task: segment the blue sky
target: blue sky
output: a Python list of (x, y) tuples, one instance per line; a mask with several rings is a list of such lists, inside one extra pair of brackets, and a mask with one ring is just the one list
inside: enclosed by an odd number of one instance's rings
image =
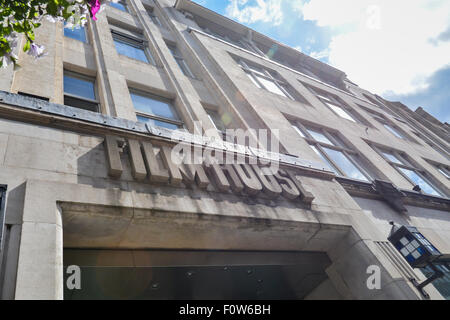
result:
[(349, 78), (363, 88), (394, 101), (401, 101), (414, 110), (420, 105), (441, 121), (450, 122), (450, 0), (275, 0), (193, 0), (206, 7), (217, 12), (331, 65), (345, 72)]

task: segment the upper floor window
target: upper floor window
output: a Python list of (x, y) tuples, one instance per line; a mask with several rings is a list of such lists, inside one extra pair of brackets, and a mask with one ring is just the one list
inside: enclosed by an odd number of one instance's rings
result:
[(386, 123), (383, 123), (383, 126), (394, 135), (399, 138), (404, 139), (406, 138), (397, 130), (397, 129), (390, 125)]
[(99, 102), (97, 98), (95, 86), (95, 80), (89, 77), (71, 72), (67, 71), (64, 71), (64, 104), (70, 106), (91, 111), (99, 112)]
[(189, 68), (181, 54), (177, 48), (177, 47), (171, 44), (167, 44), (168, 47), (172, 55), (180, 68), (184, 74), (185, 75), (189, 77), (194, 78), (194, 76)]
[(322, 90), (306, 85), (307, 88), (314, 94), (330, 109), (337, 115), (342, 118), (346, 119), (352, 122), (358, 123), (357, 118), (354, 114), (353, 110), (334, 95), (326, 92)]
[(206, 111), (210, 120), (213, 124), (216, 129), (223, 134), (226, 132), (226, 127), (220, 115), (217, 111), (209, 109), (206, 109)]
[(125, 0), (118, 0), (116, 1), (110, 1), (109, 4), (111, 6), (122, 11), (128, 12), (128, 8), (127, 4)]
[(178, 129), (183, 127), (183, 123), (180, 120), (174, 106), (173, 107), (172, 101), (166, 98), (146, 93), (141, 93), (130, 89), (130, 94), (134, 107), (136, 110), (136, 114), (138, 121), (151, 124), (152, 125), (162, 127), (169, 129)]
[(237, 61), (251, 81), (259, 88), (261, 88), (281, 96), (295, 100), (293, 96), (290, 92), (289, 86), (282, 80), (280, 78), (276, 72), (266, 70), (260, 67), (255, 66), (246, 62), (242, 60)]
[(307, 127), (297, 122), (293, 122), (292, 126), (310, 145), (316, 154), (324, 161), (328, 168), (339, 176), (366, 181), (371, 180), (371, 176), (363, 169), (358, 158), (358, 153), (348, 148), (338, 136), (338, 135), (323, 129), (313, 128)]
[(442, 175), (448, 179), (450, 179), (450, 167), (445, 165), (429, 161)]
[(150, 63), (154, 64), (153, 58), (144, 45), (144, 40), (137, 38), (132, 37), (118, 32), (114, 30), (111, 30), (114, 42), (116, 49), (119, 54), (124, 55), (130, 58), (142, 61), (146, 63)]
[(373, 146), (377, 152), (403, 176), (407, 181), (411, 183), (415, 191), (422, 191), (428, 194), (438, 196), (444, 195), (431, 183), (427, 177), (427, 173), (422, 169), (418, 168), (411, 163), (404, 154), (394, 150), (384, 150), (377, 147)]
[(67, 37), (86, 43), (87, 43), (86, 30), (84, 26), (78, 26), (78, 27), (71, 29), (73, 28), (64, 28), (64, 36)]
[(385, 117), (385, 116), (377, 112), (371, 110), (365, 107), (358, 105), (371, 115), (375, 120), (382, 124), (385, 129), (395, 136), (402, 139), (406, 139), (405, 136), (399, 128)]

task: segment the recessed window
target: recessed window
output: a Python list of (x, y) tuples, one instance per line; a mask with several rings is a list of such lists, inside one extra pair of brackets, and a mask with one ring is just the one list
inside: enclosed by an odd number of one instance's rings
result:
[(346, 119), (352, 122), (358, 122), (353, 114), (354, 112), (336, 96), (332, 94), (328, 93), (323, 90), (304, 84), (310, 91), (314, 94), (330, 109), (337, 115), (342, 118)]
[[(280, 78), (276, 72), (270, 71), (267, 70), (248, 63), (241, 59), (237, 61), (251, 81), (259, 88), (261, 88), (276, 94), (296, 101), (292, 93), (292, 89)], [(301, 100), (300, 101), (305, 103), (305, 101)]]
[(185, 75), (189, 77), (194, 78), (193, 74), (192, 73), (181, 54), (175, 45), (167, 44), (168, 47), (172, 55), (177, 63), (179, 67)]
[(443, 167), (442, 168), (438, 168), (438, 171), (448, 179), (450, 179), (450, 172), (447, 168)]
[(445, 178), (450, 179), (450, 167), (445, 165), (429, 161), (428, 162), (435, 167), (435, 169), (439, 171), (441, 175), (443, 175)]
[(99, 103), (96, 94), (95, 84), (95, 80), (89, 77), (71, 72), (65, 70), (64, 75), (64, 104), (70, 106), (90, 111), (99, 112)]
[(150, 63), (154, 64), (153, 58), (145, 47), (143, 39), (138, 39), (133, 37), (129, 37), (123, 34), (121, 34), (115, 31), (112, 31), (112, 34), (115, 46), (118, 53), (126, 56), (133, 59), (142, 61), (146, 63)]
[(397, 158), (394, 154), (386, 152), (382, 152), (382, 154), (385, 158), (391, 162), (398, 164), (402, 164), (402, 161)]
[(204, 110), (208, 113), (208, 117), (213, 124), (215, 128), (219, 133), (223, 139), (227, 141), (234, 142), (235, 138), (235, 137), (228, 133), (227, 135), (227, 125), (231, 124), (231, 120), (229, 117), (220, 115), (217, 111), (209, 109)]
[(208, 109), (206, 109), (206, 111), (210, 120), (213, 124), (216, 129), (222, 133), (225, 133), (226, 131), (226, 127), (220, 115), (217, 111)]
[(427, 173), (422, 169), (418, 168), (411, 163), (406, 157), (406, 156), (394, 150), (383, 150), (375, 146), (372, 147), (405, 178), (409, 182), (410, 182), (416, 191), (421, 191), (427, 194), (437, 196), (441, 196), (443, 195), (431, 182), (427, 177)]
[(109, 5), (119, 10), (126, 12), (128, 12), (128, 9), (127, 4), (125, 0), (120, 0), (116, 1), (111, 1), (110, 0)]
[(78, 26), (78, 27), (71, 29), (73, 28), (64, 28), (64, 36), (67, 37), (86, 43), (87, 43), (86, 31), (84, 26)]
[(171, 100), (151, 94), (141, 93), (130, 89), (130, 95), (135, 109), (137, 118), (139, 122), (149, 123), (153, 125), (170, 129), (175, 129), (182, 128), (183, 124), (180, 120)]
[(353, 122), (357, 122), (356, 121), (346, 110), (345, 111), (342, 107), (329, 102), (325, 102), (328, 107), (332, 110), (339, 116), (345, 119), (349, 120)]
[(389, 125), (384, 123), (383, 126), (390, 132), (394, 135), (399, 138), (404, 139), (403, 135), (396, 129), (393, 127)]
[(359, 106), (372, 116), (373, 119), (382, 124), (385, 129), (395, 136), (402, 139), (406, 139), (404, 134), (402, 132), (395, 124), (382, 114), (374, 111), (368, 108), (359, 105)]
[(329, 132), (323, 129), (314, 128), (310, 128), (294, 121), (293, 127), (310, 145), (313, 150), (317, 153), (331, 171), (335, 172), (337, 175), (359, 180), (367, 181), (372, 180), (370, 176), (362, 167), (358, 158), (358, 153), (348, 148), (338, 136), (337, 134)]

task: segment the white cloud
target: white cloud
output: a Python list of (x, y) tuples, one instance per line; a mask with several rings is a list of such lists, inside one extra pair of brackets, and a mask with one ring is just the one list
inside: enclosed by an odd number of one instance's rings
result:
[[(432, 41), (450, 27), (450, 1), (446, 0), (339, 0), (312, 0), (300, 6), (304, 19), (316, 21), (317, 25), (332, 27), (336, 32), (329, 46), (329, 62), (336, 67), (346, 72), (349, 78), (365, 88), (380, 94), (390, 90), (398, 94), (407, 94), (427, 87), (429, 78), (434, 72), (450, 63), (450, 41)], [(320, 53), (314, 53), (317, 57)]]
[(321, 60), (325, 58), (329, 57), (330, 54), (330, 50), (331, 49), (327, 48), (321, 51), (313, 51), (309, 53), (310, 56), (316, 59)]
[(228, 17), (233, 18), (242, 23), (269, 22), (275, 25), (281, 25), (283, 18), (281, 4), (283, 0), (255, 0), (251, 1), (247, 0), (229, 0), (229, 3), (225, 10)]

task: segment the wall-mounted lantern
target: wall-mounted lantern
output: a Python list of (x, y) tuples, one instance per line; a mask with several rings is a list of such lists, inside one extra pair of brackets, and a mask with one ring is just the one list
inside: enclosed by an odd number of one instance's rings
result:
[(407, 261), (413, 268), (422, 268), (428, 266), (435, 272), (430, 278), (419, 284), (415, 279), (410, 279), (425, 298), (429, 298), (428, 294), (422, 289), (435, 280), (444, 276), (444, 273), (436, 267), (436, 264), (444, 263), (448, 262), (448, 255), (444, 255), (429, 241), (414, 227), (410, 226), (404, 226), (398, 227), (392, 222), (389, 223), (393, 226), (390, 235), (388, 239)]
[(388, 238), (388, 239), (396, 248), (414, 269), (424, 267), (437, 258), (441, 256), (441, 254), (415, 227), (405, 226), (397, 227), (394, 225)]

